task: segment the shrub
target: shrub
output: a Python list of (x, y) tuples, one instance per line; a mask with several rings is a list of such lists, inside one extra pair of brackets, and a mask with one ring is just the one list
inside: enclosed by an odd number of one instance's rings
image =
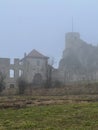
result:
[(0, 94), (5, 88), (5, 77), (1, 71), (0, 74)]
[(17, 81), (19, 92), (20, 95), (24, 94), (26, 87), (28, 84), (26, 80), (20, 77)]

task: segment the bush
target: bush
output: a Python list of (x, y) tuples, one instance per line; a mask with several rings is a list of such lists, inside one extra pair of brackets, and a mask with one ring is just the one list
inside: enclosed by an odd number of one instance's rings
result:
[(53, 87), (62, 87), (63, 85), (64, 84), (59, 81), (57, 79), (55, 82), (54, 80)]
[(19, 78), (17, 82), (18, 86), (19, 92), (20, 95), (24, 94), (25, 90), (27, 86), (28, 85), (26, 80), (22, 78)]
[(4, 79), (5, 81), (5, 77), (1, 71), (0, 73), (0, 94), (5, 88), (5, 82)]

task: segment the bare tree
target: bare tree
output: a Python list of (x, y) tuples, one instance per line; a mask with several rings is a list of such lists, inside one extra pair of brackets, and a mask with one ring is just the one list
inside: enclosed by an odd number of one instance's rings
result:
[(54, 62), (54, 58), (50, 58), (49, 62), (47, 66), (47, 70), (46, 75), (47, 78), (46, 83), (46, 87), (51, 87), (52, 85), (52, 74), (54, 67), (53, 68)]

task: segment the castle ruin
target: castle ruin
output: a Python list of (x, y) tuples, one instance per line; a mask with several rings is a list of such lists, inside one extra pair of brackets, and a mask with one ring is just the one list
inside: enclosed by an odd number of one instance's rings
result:
[[(55, 81), (59, 81), (63, 83), (81, 81), (94, 81), (98, 80), (98, 47), (90, 44), (88, 44), (80, 38), (80, 34), (76, 32), (71, 32), (66, 34), (65, 43), (65, 48), (63, 52), (62, 59), (60, 60), (58, 69), (55, 69), (55, 67), (52, 71), (52, 80)], [(25, 79), (29, 82), (33, 84), (40, 84), (45, 81), (47, 80), (47, 73), (48, 61), (48, 57), (42, 54), (35, 50), (32, 50), (27, 56), (26, 53), (22, 59), (14, 59), (14, 63), (11, 63), (11, 60), (8, 58), (0, 58), (0, 71), (6, 78), (5, 80), (7, 88), (8, 87), (15, 87), (17, 83), (17, 79), (22, 76)]]

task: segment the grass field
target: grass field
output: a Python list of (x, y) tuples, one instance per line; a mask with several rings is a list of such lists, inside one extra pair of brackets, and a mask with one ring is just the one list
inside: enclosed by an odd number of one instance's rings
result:
[(0, 109), (0, 130), (98, 130), (98, 103), (96, 102), (92, 102), (90, 103), (86, 102), (84, 103), (71, 103), (53, 104), (47, 105), (31, 106), (19, 109), (11, 108), (4, 109)]

